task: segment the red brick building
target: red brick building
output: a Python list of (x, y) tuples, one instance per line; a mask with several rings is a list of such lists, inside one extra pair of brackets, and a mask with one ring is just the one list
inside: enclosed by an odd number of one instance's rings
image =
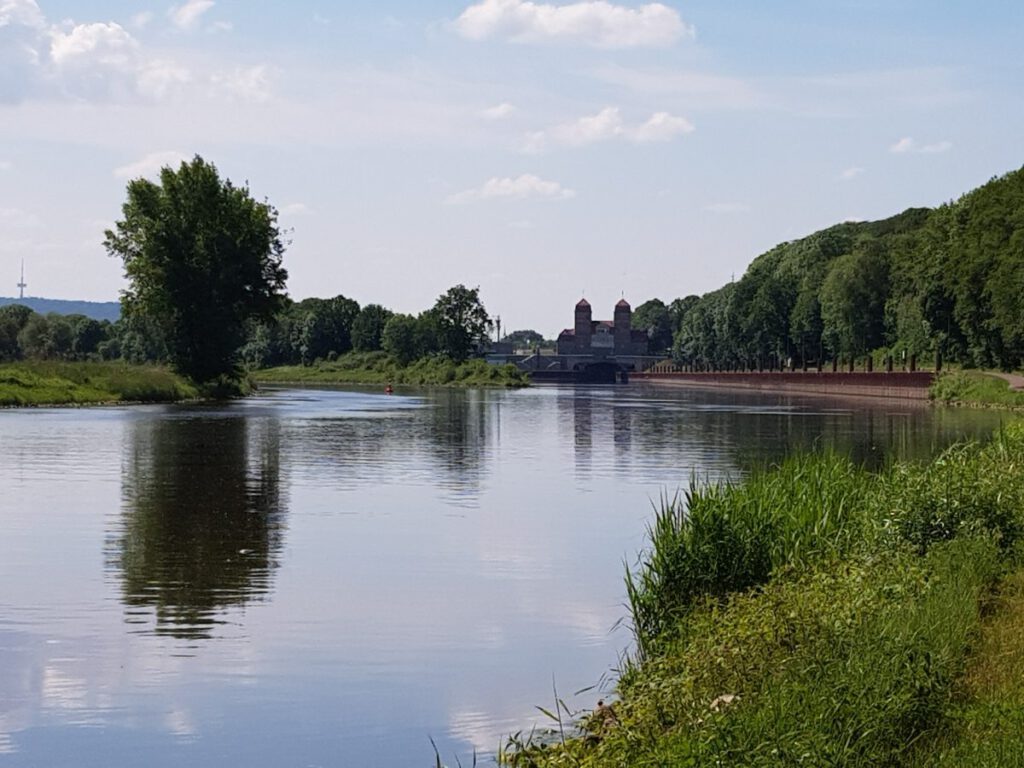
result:
[(612, 320), (593, 320), (591, 306), (585, 298), (576, 303), (574, 327), (562, 331), (557, 338), (556, 349), (558, 355), (646, 355), (648, 350), (648, 337), (645, 331), (632, 329), (632, 312), (629, 303), (622, 299), (616, 304)]

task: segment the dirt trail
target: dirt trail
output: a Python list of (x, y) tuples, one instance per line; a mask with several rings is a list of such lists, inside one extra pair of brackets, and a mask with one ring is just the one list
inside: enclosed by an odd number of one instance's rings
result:
[(1012, 373), (995, 372), (991, 372), (991, 374), (1007, 381), (1012, 389), (1017, 390), (1024, 390), (1024, 375)]

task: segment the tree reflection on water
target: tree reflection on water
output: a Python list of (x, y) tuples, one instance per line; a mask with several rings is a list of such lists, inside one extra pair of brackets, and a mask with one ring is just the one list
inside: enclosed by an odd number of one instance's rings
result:
[(120, 573), (128, 623), (150, 624), (150, 608), (155, 616), (155, 633), (186, 639), (212, 638), (228, 610), (269, 595), (284, 533), (285, 508), (280, 488), (279, 436), (275, 421), (247, 419), (240, 416), (171, 413), (166, 418), (137, 420), (131, 428), (124, 456), (122, 524), (109, 555)]

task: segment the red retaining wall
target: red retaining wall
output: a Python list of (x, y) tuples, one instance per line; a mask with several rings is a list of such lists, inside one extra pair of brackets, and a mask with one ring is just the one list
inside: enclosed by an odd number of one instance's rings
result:
[(879, 397), (922, 400), (928, 399), (928, 389), (933, 380), (933, 372), (835, 372), (691, 373), (630, 373), (630, 380), (718, 388), (737, 388), (784, 393), (793, 393), (819, 395), (837, 395), (857, 397)]

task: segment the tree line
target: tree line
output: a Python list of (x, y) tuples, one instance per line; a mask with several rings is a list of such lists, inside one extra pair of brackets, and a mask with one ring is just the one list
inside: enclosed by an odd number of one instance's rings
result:
[[(285, 299), (279, 312), (266, 319), (250, 319), (244, 326), (243, 342), (235, 356), (242, 367), (251, 369), (300, 364), (308, 365), (320, 360), (332, 360), (351, 351), (364, 352), (384, 350), (403, 366), (423, 357), (442, 356), (460, 362), (485, 349), (491, 321), (479, 297), (479, 289), (456, 285), (440, 296), (431, 308), (415, 315), (396, 313), (376, 303), (360, 307), (359, 302), (341, 295), (329, 299), (311, 298), (296, 302)], [(170, 342), (157, 322), (141, 314), (127, 315), (114, 323), (81, 315), (40, 314), (19, 303), (0, 307), (0, 362), (27, 358), (57, 360), (122, 360), (132, 363), (171, 363)]]
[[(1024, 176), (1024, 169), (1004, 175), (938, 209), (915, 208), (883, 221), (843, 223), (774, 248), (754, 260), (740, 279), (705, 295), (643, 302), (633, 314), (633, 325), (647, 330), (652, 354), (670, 354), (679, 363), (714, 369), (816, 364), (875, 353), (940, 357), (970, 366), (1017, 368), (1024, 359)], [(285, 293), (284, 242), (274, 207), (220, 177), (215, 167), (198, 157), (176, 169), (163, 168), (158, 184), (141, 178), (130, 182), (122, 219), (105, 235), (107, 252), (122, 259), (129, 285), (122, 298), (122, 318), (114, 323), (73, 315), (38, 314), (20, 304), (0, 307), (0, 359), (31, 357), (69, 359), (124, 359), (131, 362), (165, 362), (197, 382), (236, 376), (242, 367), (306, 364), (355, 351), (385, 350), (402, 365), (433, 354), (461, 361), (485, 349), (492, 324), (475, 288), (455, 285), (417, 316), (395, 313), (376, 303), (364, 307), (343, 295), (292, 302)], [(538, 345), (544, 340), (533, 331), (510, 333), (508, 341)]]
[(938, 209), (913, 208), (883, 221), (842, 223), (798, 240), (782, 243), (754, 260), (740, 279), (701, 296), (691, 295), (668, 304), (656, 298), (637, 307), (633, 325), (648, 330), (652, 352), (670, 352), (678, 363), (711, 369), (747, 369), (786, 364), (799, 365), (857, 358), (871, 353), (941, 359), (977, 367), (1019, 368), (1024, 360), (1024, 189), (1023, 169), (999, 177)]

